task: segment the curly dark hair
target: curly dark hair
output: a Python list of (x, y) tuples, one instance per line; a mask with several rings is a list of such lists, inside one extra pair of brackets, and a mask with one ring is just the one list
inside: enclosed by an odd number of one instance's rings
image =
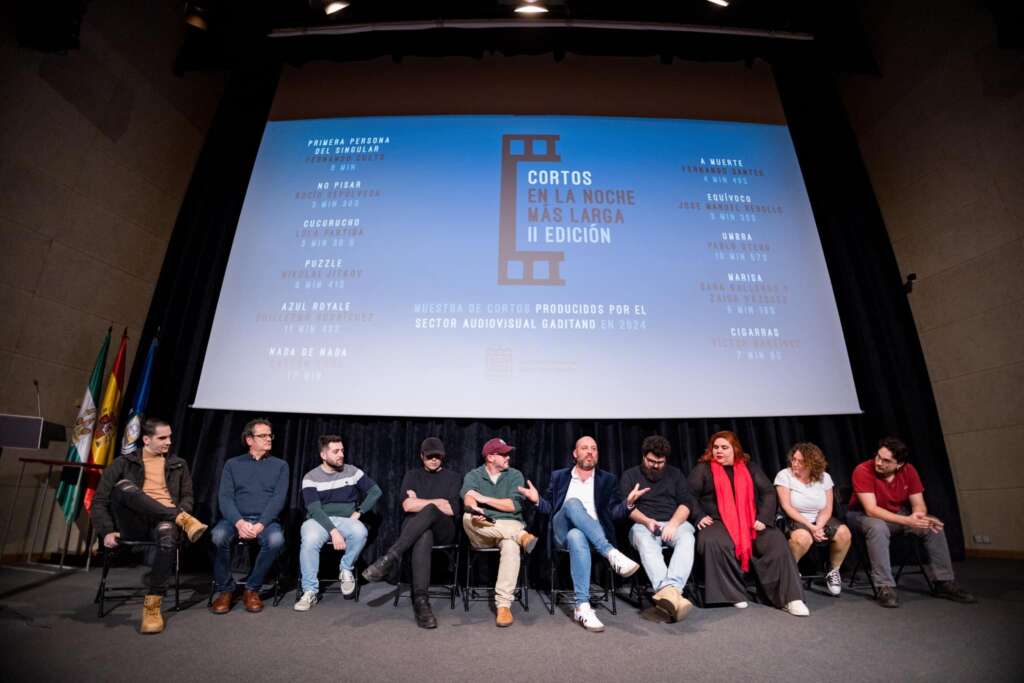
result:
[(644, 456), (648, 453), (652, 453), (655, 457), (662, 458), (667, 458), (671, 452), (671, 446), (669, 442), (665, 437), (658, 435), (649, 435), (643, 441), (641, 447), (641, 455)]
[(906, 462), (909, 456), (909, 450), (906, 444), (900, 438), (893, 436), (887, 436), (880, 439), (878, 443), (878, 449), (887, 448), (892, 454), (897, 463), (902, 463)]
[(729, 442), (733, 448), (734, 452), (734, 458), (745, 463), (750, 461), (750, 455), (744, 452), (737, 436), (732, 431), (720, 431), (713, 434), (709, 439), (706, 449), (698, 462), (712, 462), (712, 448), (715, 441), (719, 438), (723, 438)]
[(821, 481), (828, 464), (824, 454), (818, 446), (810, 442), (799, 442), (791, 446), (787, 453), (786, 458), (787, 462), (791, 461), (794, 454), (799, 450), (809, 471), (811, 482)]

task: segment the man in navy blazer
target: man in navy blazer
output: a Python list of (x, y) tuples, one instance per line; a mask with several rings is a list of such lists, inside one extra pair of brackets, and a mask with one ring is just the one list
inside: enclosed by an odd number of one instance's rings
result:
[(608, 539), (615, 536), (614, 521), (626, 518), (635, 506), (635, 500), (648, 491), (635, 486), (629, 493), (625, 502), (621, 499), (617, 478), (610, 473), (597, 469), (598, 451), (596, 442), (591, 436), (583, 436), (576, 443), (573, 451), (574, 467), (553, 471), (545, 496), (541, 498), (531, 482), (518, 489), (523, 496), (536, 504), (541, 513), (552, 515), (552, 531), (555, 544), (561, 549), (568, 548), (576, 603), (574, 619), (589, 631), (599, 632), (605, 630), (589, 603), (591, 570), (591, 546), (601, 555), (607, 558), (613, 569), (625, 578), (637, 571), (639, 565), (615, 548)]

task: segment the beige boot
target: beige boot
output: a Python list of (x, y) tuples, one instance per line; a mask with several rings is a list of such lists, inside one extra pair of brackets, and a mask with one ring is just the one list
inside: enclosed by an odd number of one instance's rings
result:
[(195, 543), (201, 536), (207, 530), (208, 526), (186, 512), (180, 512), (175, 519), (175, 523), (184, 530), (190, 542)]
[(667, 586), (653, 594), (653, 600), (657, 609), (661, 612), (672, 622), (678, 621), (677, 614), (679, 610), (680, 604), (683, 599), (678, 589), (673, 586)]
[(162, 596), (156, 595), (147, 595), (145, 599), (140, 630), (141, 634), (155, 634), (164, 631), (164, 621), (161, 612), (161, 608)]
[(693, 603), (684, 597), (680, 596), (676, 609), (675, 621), (682, 621), (693, 608)]

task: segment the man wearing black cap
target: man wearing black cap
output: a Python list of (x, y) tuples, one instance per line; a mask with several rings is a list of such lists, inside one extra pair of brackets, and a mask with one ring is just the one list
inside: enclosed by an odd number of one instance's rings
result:
[(451, 543), (455, 537), (454, 519), (460, 507), (460, 475), (443, 467), (445, 454), (444, 445), (438, 437), (427, 437), (421, 444), (420, 456), (422, 467), (407, 471), (401, 484), (402, 506), (405, 516), (399, 537), (388, 550), (363, 572), (364, 579), (374, 582), (383, 580), (393, 571), (402, 555), (411, 549), (413, 606), (418, 627), (436, 629), (437, 623), (430, 606), (428, 590), (431, 570), (431, 546)]
[(520, 471), (509, 466), (511, 452), (515, 449), (499, 438), (492, 438), (483, 447), (484, 464), (466, 474), (461, 491), (466, 512), (463, 516), (463, 526), (472, 545), (477, 548), (500, 547), (500, 556), (497, 579), (495, 587), (496, 626), (509, 627), (513, 622), (511, 607), (520, 567), (520, 550), (531, 552), (538, 538), (526, 531), (522, 510), (523, 495), (520, 490), (526, 482)]

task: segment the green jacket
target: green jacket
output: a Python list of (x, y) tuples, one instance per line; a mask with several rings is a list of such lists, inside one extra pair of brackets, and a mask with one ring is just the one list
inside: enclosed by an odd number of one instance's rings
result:
[(491, 509), (487, 510), (488, 515), (496, 519), (509, 519), (524, 522), (522, 511), (522, 501), (523, 497), (516, 488), (525, 485), (525, 478), (519, 470), (510, 468), (499, 475), (496, 484), (492, 482), (485, 465), (481, 466), (468, 472), (465, 476), (460, 494), (463, 498), (469, 490), (474, 490), (484, 496), (501, 499), (511, 499), (515, 507), (514, 512), (507, 512)]

